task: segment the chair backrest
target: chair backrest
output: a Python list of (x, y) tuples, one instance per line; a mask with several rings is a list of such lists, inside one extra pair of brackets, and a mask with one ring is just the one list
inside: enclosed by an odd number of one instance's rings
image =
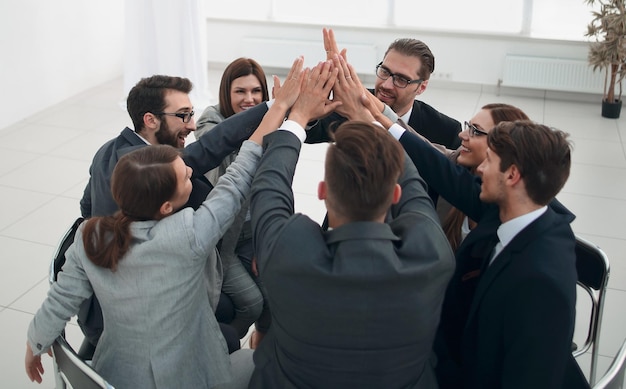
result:
[(78, 356), (66, 341), (63, 336), (59, 336), (52, 345), (53, 355), (59, 374), (68, 388), (81, 389), (115, 389), (103, 378), (90, 366)]
[(56, 281), (57, 275), (66, 261), (65, 253), (74, 241), (74, 237), (80, 224), (84, 221), (84, 217), (78, 217), (66, 232), (59, 242), (57, 249), (52, 259), (50, 266), (49, 276), (49, 280), (50, 284)]
[(605, 294), (608, 282), (610, 269), (608, 257), (598, 246), (578, 236), (576, 238), (576, 263), (578, 275), (578, 284), (582, 289), (586, 291), (590, 298), (592, 303), (588, 330), (587, 336), (583, 345), (572, 353), (576, 358), (591, 349), (591, 364), (589, 378), (590, 385), (594, 384), (596, 372), (598, 353), (598, 347)]
[(626, 368), (626, 340), (625, 340), (609, 368), (603, 377), (601, 377), (597, 383), (593, 387), (593, 389), (620, 389), (624, 388), (624, 383)]

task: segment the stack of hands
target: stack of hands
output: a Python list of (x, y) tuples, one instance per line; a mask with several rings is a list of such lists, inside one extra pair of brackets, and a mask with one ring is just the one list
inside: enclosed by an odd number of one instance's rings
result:
[(352, 65), (347, 62), (347, 49), (339, 50), (332, 29), (323, 29), (324, 41), (324, 46), (327, 56), (326, 61), (322, 61), (312, 68), (303, 68), (303, 57), (296, 58), (282, 86), (277, 76), (273, 76), (274, 82), (272, 93), (274, 104), (279, 104), (289, 112), (288, 119), (295, 121), (305, 128), (307, 123), (325, 117), (334, 111), (350, 120), (377, 122), (387, 128), (393, 124), (390, 119), (383, 115), (384, 104), (364, 87)]

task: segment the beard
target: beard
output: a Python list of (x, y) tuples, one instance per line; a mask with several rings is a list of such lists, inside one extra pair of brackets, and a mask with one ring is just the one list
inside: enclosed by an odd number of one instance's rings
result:
[(180, 148), (184, 147), (184, 143), (182, 146), (179, 143), (179, 139), (178, 134), (171, 131), (170, 128), (164, 119), (161, 123), (159, 130), (155, 132), (155, 136), (159, 144), (169, 145), (176, 148)]

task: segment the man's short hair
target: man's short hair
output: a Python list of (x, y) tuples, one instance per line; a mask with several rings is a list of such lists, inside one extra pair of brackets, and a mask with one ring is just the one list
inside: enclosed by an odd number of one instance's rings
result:
[(379, 126), (366, 122), (348, 121), (341, 124), (334, 133), (334, 142), (329, 145), (325, 162), (325, 179), (327, 187), (327, 202), (335, 212), (351, 221), (371, 221), (383, 214), (390, 208), (394, 187), (402, 171), (404, 162), (404, 152), (402, 146), (385, 130)]
[(411, 56), (419, 58), (421, 62), (421, 66), (417, 73), (421, 80), (428, 80), (435, 69), (435, 59), (434, 55), (426, 44), (420, 40), (408, 38), (401, 38), (392, 42), (385, 53), (385, 58), (390, 50), (394, 50), (406, 56)]
[(193, 86), (190, 80), (186, 78), (161, 75), (154, 75), (154, 76), (143, 78), (130, 90), (127, 100), (127, 110), (133, 123), (135, 132), (140, 132), (143, 127), (143, 116), (148, 112), (156, 113), (161, 112), (166, 108), (165, 95), (168, 90), (176, 90), (188, 94), (192, 90)]
[(500, 169), (502, 173), (512, 165), (516, 165), (524, 181), (527, 194), (534, 203), (541, 205), (546, 205), (558, 194), (569, 177), (571, 164), (571, 145), (565, 132), (542, 125), (529, 120), (519, 120), (512, 122), (501, 122), (488, 134), (488, 147), (501, 158)]

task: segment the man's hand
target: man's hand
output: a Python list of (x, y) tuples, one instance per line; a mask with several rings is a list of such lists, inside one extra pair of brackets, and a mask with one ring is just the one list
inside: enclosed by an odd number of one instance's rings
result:
[(261, 145), (264, 136), (276, 130), (281, 124), (289, 110), (297, 99), (300, 94), (305, 74), (302, 69), (304, 59), (300, 55), (294, 62), (282, 87), (281, 87), (279, 78), (274, 75), (274, 86), (273, 90), (274, 98), (274, 102), (266, 114), (257, 128), (250, 137), (249, 140)]
[(321, 62), (311, 70), (305, 68), (302, 90), (297, 100), (294, 104), (289, 115), (289, 119), (298, 122), (304, 129), (309, 121), (325, 116), (336, 109), (342, 103), (335, 101), (329, 100), (329, 96), (337, 78), (338, 71), (330, 61)]
[(339, 69), (337, 80), (333, 88), (333, 100), (339, 101), (343, 104), (337, 108), (337, 112), (350, 120), (358, 120), (372, 122), (373, 118), (369, 111), (363, 105), (362, 100), (363, 96), (371, 94), (362, 84), (356, 72), (352, 66), (346, 62), (342, 56), (336, 55), (333, 58), (334, 65)]
[(377, 97), (370, 93), (367, 93), (361, 96), (361, 102), (365, 108), (369, 111), (375, 121), (379, 122), (384, 128), (389, 129), (394, 123), (386, 116), (382, 112), (381, 103), (384, 108), (384, 104)]

